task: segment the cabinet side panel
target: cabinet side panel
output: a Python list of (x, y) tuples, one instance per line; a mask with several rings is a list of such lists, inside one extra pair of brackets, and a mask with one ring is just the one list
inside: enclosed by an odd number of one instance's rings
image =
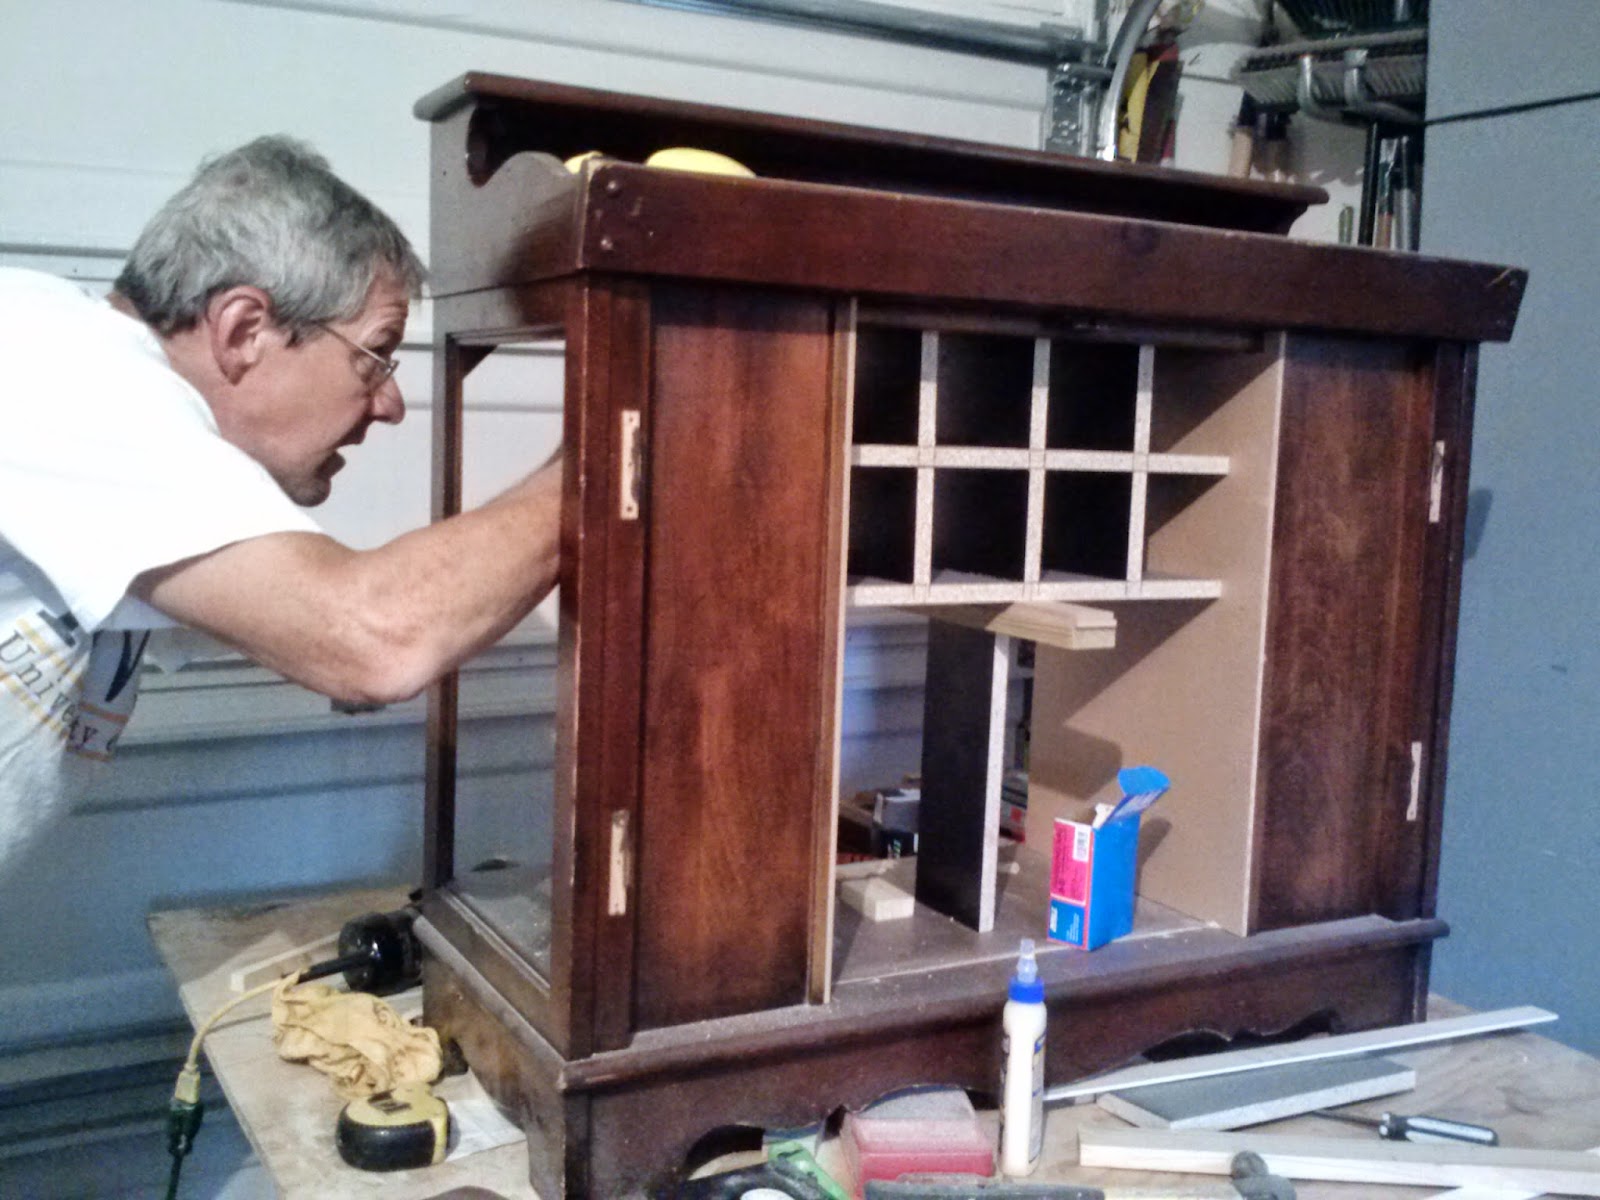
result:
[(1431, 443), (1431, 353), (1414, 343), (1292, 336), (1286, 360), (1282, 449), (1276, 510), (1261, 766), (1261, 873), (1256, 902), (1260, 928), (1389, 911), (1397, 843), (1421, 837), (1422, 825), (1412, 816), (1413, 744), (1423, 737), (1415, 726)]
[[(1435, 376), (1435, 429), (1441, 473), (1440, 523), (1430, 531), (1428, 595), (1437, 599), (1425, 614), (1422, 645), (1425, 653), (1436, 653), (1431, 676), (1420, 674), (1419, 727), (1431, 732), (1429, 760), (1425, 765), (1423, 814), (1428, 824), (1426, 834), (1414, 851), (1421, 862), (1402, 861), (1402, 870), (1413, 868), (1417, 874), (1404, 874), (1397, 882), (1397, 915), (1435, 916), (1461, 596), (1465, 556), (1478, 348), (1448, 344), (1440, 347)], [(1416, 890), (1412, 907), (1401, 889), (1414, 879)]]
[(824, 756), (819, 755), (833, 666), (832, 624), (839, 578), (828, 531), (837, 514), (830, 463), (833, 364), (830, 307), (823, 303), (746, 291), (662, 290), (655, 300), (648, 471), (643, 777), (638, 864), (635, 1025), (644, 1028), (802, 1002), (806, 999), (816, 821), (830, 810)]

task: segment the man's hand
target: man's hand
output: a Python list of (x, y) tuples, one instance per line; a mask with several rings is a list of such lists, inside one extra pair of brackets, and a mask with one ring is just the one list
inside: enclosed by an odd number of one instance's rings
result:
[(249, 539), (139, 576), (129, 589), (172, 618), (210, 633), (294, 681), (341, 701), (366, 704), (394, 702), (412, 697), (445, 672), (502, 636), (551, 590), (558, 578), (562, 463), (559, 454), (526, 479), (484, 506), (401, 536), (371, 551), (355, 551), (321, 534), (285, 532)]

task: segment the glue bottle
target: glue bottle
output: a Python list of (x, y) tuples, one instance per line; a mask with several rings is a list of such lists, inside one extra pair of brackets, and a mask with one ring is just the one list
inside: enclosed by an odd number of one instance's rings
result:
[(1044, 989), (1039, 979), (1034, 940), (1025, 938), (1021, 940), (1015, 974), (1011, 980), (1002, 1018), (1002, 1065), (1000, 1123), (1000, 1158), (1002, 1174), (1020, 1177), (1034, 1172), (1041, 1156), (1043, 1136), (1044, 1053), (1047, 1018)]

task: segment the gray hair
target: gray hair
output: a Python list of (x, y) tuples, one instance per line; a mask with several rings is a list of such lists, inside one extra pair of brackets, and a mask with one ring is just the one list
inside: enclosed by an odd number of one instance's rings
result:
[(378, 271), (389, 268), (414, 297), (419, 296), (426, 270), (396, 223), (332, 172), (327, 161), (307, 145), (287, 137), (271, 135), (203, 162), (193, 179), (158, 211), (141, 233), (114, 285), (151, 327), (164, 336), (196, 325), (212, 295), (238, 285), (259, 287), (270, 297), (275, 320), (297, 339), (318, 324), (358, 316)]

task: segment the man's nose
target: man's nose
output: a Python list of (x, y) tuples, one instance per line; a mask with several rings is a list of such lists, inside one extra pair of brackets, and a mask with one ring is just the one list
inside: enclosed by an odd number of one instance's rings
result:
[(391, 424), (398, 424), (404, 419), (406, 407), (398, 382), (391, 375), (372, 395), (371, 408), (374, 420)]

